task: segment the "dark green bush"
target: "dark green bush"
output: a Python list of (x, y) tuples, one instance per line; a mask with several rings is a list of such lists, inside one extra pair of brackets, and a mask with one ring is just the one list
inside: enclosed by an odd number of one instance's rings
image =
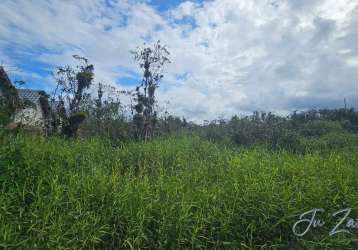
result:
[(308, 137), (313, 136), (317, 137), (330, 133), (338, 133), (343, 131), (342, 127), (340, 123), (340, 122), (333, 121), (315, 120), (314, 121), (310, 121), (303, 125), (303, 126), (300, 130), (301, 135)]

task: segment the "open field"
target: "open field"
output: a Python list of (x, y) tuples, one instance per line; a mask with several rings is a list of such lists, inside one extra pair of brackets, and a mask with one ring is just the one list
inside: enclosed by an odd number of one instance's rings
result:
[(0, 250), (16, 249), (33, 250), (121, 249), (176, 250), (187, 249), (358, 250), (358, 0), (264, 0), (5, 0), (0, 2)]
[[(180, 137), (154, 140), (150, 142), (131, 142), (115, 147), (106, 142), (97, 139), (75, 140), (66, 140), (58, 138), (45, 138), (20, 135), (14, 136), (0, 136), (0, 248), (45, 249), (90, 249), (94, 248), (111, 249), (215, 249), (277, 249), (283, 247), (298, 245), (304, 249), (357, 249), (358, 242), (351, 241), (358, 238), (358, 229), (352, 229), (350, 234), (328, 235), (339, 219), (328, 215), (343, 208), (352, 208), (351, 218), (357, 218), (358, 198), (358, 154), (351, 150), (345, 149), (322, 153), (295, 154), (282, 151), (271, 152), (262, 148), (243, 149), (219, 146), (197, 137)], [(320, 217), (327, 222), (323, 227), (313, 229), (301, 238), (294, 235), (292, 229), (300, 214), (314, 208), (324, 208), (327, 212)]]

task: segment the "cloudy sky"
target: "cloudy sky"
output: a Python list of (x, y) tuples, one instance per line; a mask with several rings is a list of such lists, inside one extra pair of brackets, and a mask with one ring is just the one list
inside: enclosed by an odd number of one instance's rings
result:
[(274, 111), (280, 113), (311, 108), (325, 108), (342, 107), (345, 97), (349, 106), (358, 107), (358, 0), (222, 0), (200, 1), (154, 0), (1, 0), (0, 13), (0, 64), (8, 69), (12, 79), (25, 80), (29, 88), (52, 90), (55, 84), (50, 73), (56, 66), (73, 63), (71, 55), (78, 54), (87, 57), (95, 66), (96, 80), (117, 86), (121, 89), (132, 89), (139, 81), (140, 73), (130, 53), (136, 46), (159, 40), (169, 48), (172, 63), (165, 69), (165, 78), (161, 84), (158, 94), (159, 103), (166, 106), (171, 113), (198, 121), (247, 113), (256, 110)]

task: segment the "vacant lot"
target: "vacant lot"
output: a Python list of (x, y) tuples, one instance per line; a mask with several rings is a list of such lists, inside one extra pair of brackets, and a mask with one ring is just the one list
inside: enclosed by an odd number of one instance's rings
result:
[[(0, 138), (0, 247), (31, 249), (88, 249), (93, 248), (116, 249), (124, 248), (173, 249), (211, 249), (215, 248), (238, 249), (276, 249), (281, 247), (298, 245), (305, 249), (314, 248), (357, 249), (358, 245), (351, 240), (358, 237), (358, 229), (351, 230), (352, 234), (339, 234), (329, 237), (329, 232), (339, 220), (328, 215), (343, 208), (353, 208), (351, 217), (358, 218), (358, 153), (347, 149), (326, 153), (295, 154), (284, 152), (272, 152), (259, 148), (246, 149), (234, 148), (225, 148), (195, 137), (180, 137), (165, 139), (156, 139), (148, 143), (134, 142), (115, 147), (106, 142), (98, 140), (67, 140), (56, 138), (43, 138), (20, 135), (12, 136), (7, 135)], [(326, 223), (323, 227), (314, 228), (303, 237), (296, 237), (291, 230), (300, 214), (313, 208), (324, 208), (327, 212), (320, 216)]]

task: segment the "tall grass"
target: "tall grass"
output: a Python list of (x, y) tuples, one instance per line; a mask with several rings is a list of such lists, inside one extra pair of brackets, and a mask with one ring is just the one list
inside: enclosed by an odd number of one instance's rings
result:
[(357, 229), (352, 235), (340, 234), (329, 237), (328, 233), (336, 221), (326, 217), (327, 225), (314, 229), (301, 239), (292, 234), (292, 226), (298, 219), (299, 214), (313, 208), (323, 208), (330, 212), (349, 207), (354, 208), (352, 216), (358, 218), (357, 210), (358, 206), (358, 154), (348, 150), (326, 154), (312, 153), (301, 155), (284, 152), (270, 152), (264, 149), (256, 148), (250, 150), (229, 148), (215, 145), (196, 137), (185, 137), (154, 140), (148, 143), (133, 142), (114, 147), (104, 141), (92, 139), (72, 141), (54, 138), (19, 136), (2, 136), (0, 140), (0, 248), (39, 249), (216, 249), (277, 249), (294, 243), (305, 249), (357, 249), (357, 243), (351, 240), (358, 237)]

